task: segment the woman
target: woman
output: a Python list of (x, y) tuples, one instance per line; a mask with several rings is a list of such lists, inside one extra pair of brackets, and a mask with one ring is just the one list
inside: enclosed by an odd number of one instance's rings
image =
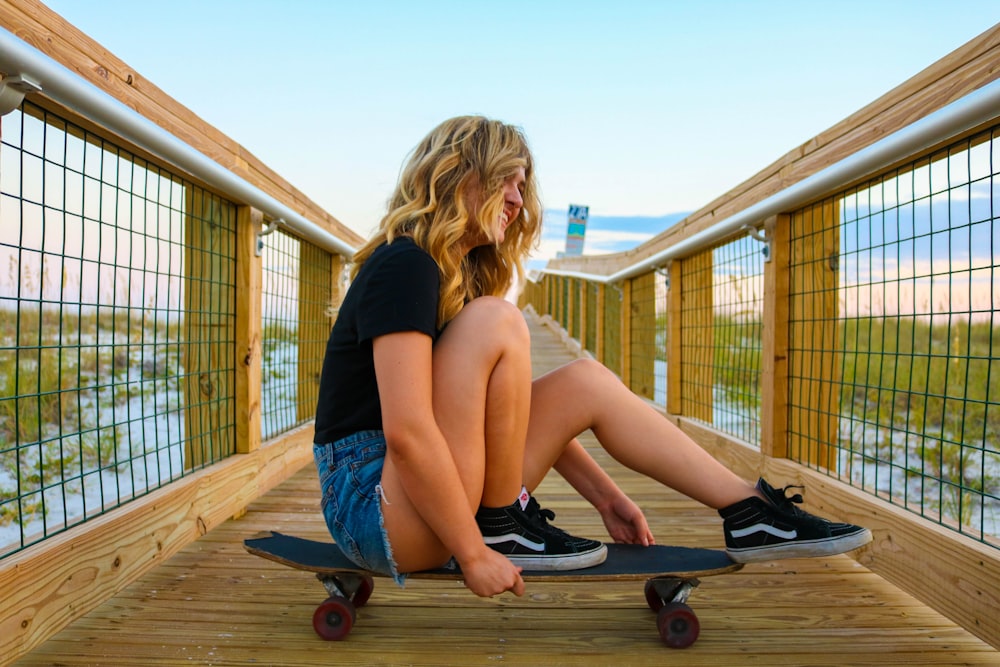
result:
[(320, 385), (314, 450), (323, 493), (323, 512), (334, 539), (359, 566), (392, 574), (401, 584), (407, 573), (440, 566), (454, 557), (470, 590), (482, 596), (525, 591), (520, 569), (568, 569), (598, 564), (607, 554), (602, 543), (569, 535), (548, 523), (554, 514), (540, 508), (530, 493), (553, 467), (599, 511), (612, 540), (649, 545), (654, 541), (643, 514), (575, 439), (586, 429), (620, 462), (721, 512), (729, 553), (739, 561), (839, 553), (865, 544), (872, 538), (865, 528), (821, 520), (793, 507), (793, 501), (761, 480), (756, 487), (733, 474), (623, 385), (610, 371), (592, 360), (578, 360), (532, 381), (529, 334), (521, 312), (502, 297), (539, 235), (542, 215), (531, 153), (519, 129), (481, 117), (459, 117), (443, 122), (417, 145), (405, 166), (376, 235), (355, 255), (353, 277), (329, 339)]

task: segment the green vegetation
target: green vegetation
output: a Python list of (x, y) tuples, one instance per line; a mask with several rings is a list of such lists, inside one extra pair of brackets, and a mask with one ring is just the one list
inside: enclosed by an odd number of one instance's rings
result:
[(120, 447), (130, 447), (127, 405), (131, 399), (152, 397), (165, 390), (176, 390), (180, 373), (179, 346), (166, 341), (178, 341), (178, 326), (147, 321), (142, 314), (130, 316), (127, 309), (104, 308), (86, 313), (34, 308), (22, 303), (20, 312), (0, 311), (0, 444), (0, 526), (15, 521), (25, 522), (43, 511), (42, 492), (69, 479), (78, 480), (95, 471), (120, 468), (130, 457)]
[[(996, 448), (1000, 431), (1000, 367), (993, 350), (1000, 350), (1000, 328), (984, 323), (960, 321), (932, 324), (928, 318), (898, 317), (894, 318), (862, 318), (846, 320), (841, 327), (840, 347), (849, 351), (842, 354), (841, 412), (844, 416), (875, 426), (877, 458), (905, 469), (906, 479), (919, 478), (920, 489), (929, 480), (941, 480), (941, 514), (966, 524), (973, 519), (972, 505), (985, 494), (994, 497), (1000, 495), (1000, 454)], [(852, 449), (853, 442), (841, 444), (842, 448)], [(870, 443), (860, 443), (864, 450)]]
[(264, 318), (262, 325), (262, 351), (264, 362), (262, 370), (262, 382), (266, 384), (273, 380), (283, 380), (288, 377), (292, 365), (288, 363), (282, 363), (282, 353), (290, 350), (294, 352), (298, 337), (298, 330), (295, 322), (287, 324), (277, 319)]
[(714, 372), (713, 379), (716, 386), (723, 389), (726, 401), (731, 406), (754, 411), (760, 409), (760, 392), (759, 383), (761, 367), (762, 337), (762, 323), (758, 320), (746, 319), (738, 317), (716, 316), (713, 329)]

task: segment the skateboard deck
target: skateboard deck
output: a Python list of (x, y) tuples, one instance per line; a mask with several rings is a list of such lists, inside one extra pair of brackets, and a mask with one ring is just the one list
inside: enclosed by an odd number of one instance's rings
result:
[[(526, 582), (578, 582), (645, 581), (644, 593), (647, 604), (657, 615), (657, 628), (661, 638), (669, 647), (682, 648), (693, 644), (701, 630), (698, 618), (686, 603), (690, 594), (699, 584), (699, 577), (723, 574), (739, 570), (743, 565), (733, 562), (724, 552), (717, 550), (657, 545), (647, 547), (622, 544), (607, 544), (608, 558), (600, 565), (583, 569), (556, 571), (523, 570), (522, 577)], [(266, 532), (244, 541), (245, 549), (250, 553), (286, 566), (315, 573), (329, 594), (327, 600), (318, 606), (313, 617), (313, 629), (325, 640), (342, 640), (349, 635), (356, 620), (356, 610), (366, 604), (374, 588), (374, 578), (387, 576), (360, 568), (348, 559), (335, 543), (310, 540), (274, 532)], [(412, 579), (462, 581), (462, 573), (456, 566), (407, 574)]]

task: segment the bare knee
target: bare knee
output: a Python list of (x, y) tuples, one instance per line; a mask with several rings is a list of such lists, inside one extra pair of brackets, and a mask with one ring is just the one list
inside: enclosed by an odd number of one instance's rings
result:
[(598, 361), (588, 358), (580, 358), (567, 364), (552, 373), (563, 373), (566, 380), (578, 386), (593, 386), (594, 382), (616, 385), (621, 385), (620, 379), (609, 369)]
[(474, 328), (477, 336), (485, 340), (491, 338), (506, 345), (528, 348), (530, 344), (530, 333), (523, 315), (516, 305), (500, 297), (484, 296), (474, 299), (466, 305), (452, 323), (461, 322), (463, 326), (470, 326)]

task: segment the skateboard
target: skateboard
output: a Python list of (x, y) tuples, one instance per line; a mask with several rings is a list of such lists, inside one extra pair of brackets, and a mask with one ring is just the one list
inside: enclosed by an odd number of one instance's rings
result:
[[(608, 556), (602, 564), (584, 569), (557, 571), (524, 570), (521, 575), (525, 582), (588, 582), (645, 581), (644, 594), (646, 602), (657, 615), (657, 630), (663, 642), (671, 648), (685, 648), (694, 643), (700, 633), (700, 624), (694, 612), (687, 604), (688, 597), (699, 584), (699, 577), (729, 573), (742, 569), (742, 564), (733, 562), (725, 552), (717, 550), (656, 545), (645, 547), (639, 545), (607, 544)], [(374, 589), (374, 578), (387, 576), (365, 570), (352, 563), (334, 543), (310, 540), (274, 532), (265, 532), (244, 541), (245, 549), (250, 553), (290, 567), (315, 573), (330, 595), (313, 613), (313, 628), (324, 640), (343, 640), (350, 634), (356, 620), (356, 610), (367, 603)], [(410, 573), (408, 578), (455, 581), (462, 581), (462, 573), (456, 566)]]

